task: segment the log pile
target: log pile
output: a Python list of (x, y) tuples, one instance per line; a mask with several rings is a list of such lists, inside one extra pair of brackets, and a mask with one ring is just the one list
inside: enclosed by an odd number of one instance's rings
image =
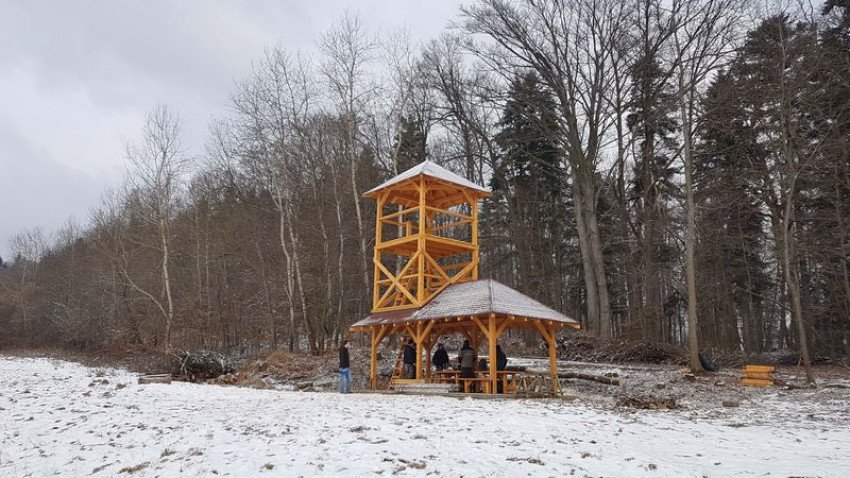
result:
[(231, 362), (224, 356), (218, 353), (210, 351), (184, 351), (179, 358), (179, 369), (176, 375), (183, 377), (191, 381), (200, 381), (212, 379), (235, 371)]

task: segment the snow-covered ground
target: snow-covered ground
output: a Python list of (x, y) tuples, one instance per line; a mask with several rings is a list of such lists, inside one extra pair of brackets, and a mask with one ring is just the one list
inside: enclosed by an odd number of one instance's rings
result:
[(577, 401), (543, 400), (481, 400), (418, 396), (290, 392), (195, 384), (137, 385), (135, 375), (120, 370), (87, 368), (78, 364), (48, 359), (0, 357), (0, 477), (48, 477), (319, 476), (542, 476), (693, 477), (770, 476), (842, 477), (850, 474), (850, 428), (846, 422), (848, 402), (830, 404), (832, 411), (845, 409), (842, 416), (805, 417), (806, 404), (793, 405), (767, 396), (757, 407), (746, 404), (714, 414), (686, 411), (629, 411), (586, 406)]

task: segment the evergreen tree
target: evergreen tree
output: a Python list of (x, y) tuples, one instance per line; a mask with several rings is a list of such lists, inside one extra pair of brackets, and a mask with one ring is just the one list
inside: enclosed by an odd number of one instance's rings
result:
[(632, 66), (632, 107), (627, 119), (627, 124), (634, 137), (638, 150), (635, 156), (634, 173), (630, 194), (635, 207), (636, 234), (639, 248), (637, 259), (640, 263), (640, 276), (642, 280), (642, 293), (641, 328), (645, 338), (670, 338), (665, 331), (663, 305), (671, 291), (664, 289), (662, 275), (676, 256), (675, 250), (669, 246), (671, 222), (669, 205), (677, 190), (673, 180), (676, 170), (673, 166), (677, 125), (674, 116), (675, 105), (671, 89), (656, 58), (644, 55)]
[[(771, 341), (769, 325), (763, 320), (766, 310), (762, 299), (768, 290), (767, 265), (764, 260), (763, 228), (764, 224), (759, 186), (760, 174), (752, 165), (764, 163), (767, 152), (758, 142), (758, 133), (752, 126), (740, 92), (729, 74), (720, 74), (710, 87), (703, 102), (705, 113), (694, 166), (696, 198), (700, 213), (700, 245), (697, 258), (701, 274), (697, 282), (701, 291), (700, 314), (704, 318), (702, 334), (707, 345), (739, 351), (742, 338), (748, 351), (764, 351)], [(743, 339), (738, 332), (742, 327), (744, 332)]]
[(427, 135), (425, 129), (424, 122), (420, 119), (410, 119), (406, 117), (402, 117), (400, 123), (400, 130), (396, 136), (396, 142), (394, 146), (395, 152), (397, 169), (399, 173), (407, 170), (425, 160), (427, 155), (426, 149)]
[(485, 211), (503, 218), (500, 224), (512, 246), (509, 257), (517, 275), (516, 284), (521, 290), (559, 306), (563, 306), (565, 293), (561, 284), (552, 278), (570, 276), (563, 273), (565, 252), (570, 246), (570, 218), (567, 214), (569, 196), (563, 166), (564, 157), (558, 145), (556, 112), (553, 99), (534, 72), (516, 76), (511, 86), (495, 139), (501, 153), (493, 167), (493, 173), (490, 185), (494, 195)]

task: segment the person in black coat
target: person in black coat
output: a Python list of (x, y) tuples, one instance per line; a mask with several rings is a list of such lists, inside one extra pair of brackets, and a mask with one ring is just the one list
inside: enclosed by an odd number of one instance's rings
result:
[(404, 377), (410, 379), (415, 378), (416, 351), (413, 339), (410, 338), (404, 348), (403, 353), (403, 357)]
[(432, 361), (437, 371), (445, 370), (449, 363), (449, 357), (444, 345), (441, 342), (437, 347), (437, 349), (432, 357)]
[(339, 360), (340, 382), (340, 393), (351, 393), (351, 383), (350, 360), (349, 352), (347, 347), (348, 343), (348, 340), (343, 340), (339, 349)]
[[(505, 371), (507, 364), (507, 358), (506, 354), (502, 351), (501, 346), (497, 344), (496, 349), (496, 365), (497, 371)], [(503, 393), (503, 382), (500, 377), (497, 384), (497, 393)]]
[(507, 364), (507, 358), (500, 345), (497, 344), (496, 349), (496, 359), (497, 371), (505, 371)]

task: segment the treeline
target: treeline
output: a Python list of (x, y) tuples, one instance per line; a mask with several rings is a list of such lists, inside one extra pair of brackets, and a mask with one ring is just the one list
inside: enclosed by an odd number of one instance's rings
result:
[(370, 310), (374, 205), (360, 193), (427, 158), (493, 189), (494, 197), (482, 205), (482, 277), (493, 277), (579, 319), (588, 331), (604, 336), (649, 339), (742, 353), (794, 350), (830, 357), (850, 354), (850, 216), (850, 1), (828, 0), (822, 7), (754, 12), (745, 0), (533, 1), (481, 0), (459, 13), (460, 28), (417, 48), (402, 34), (376, 37), (353, 15), (346, 15), (319, 39), (316, 61), (281, 47), (270, 48), (231, 94), (232, 114), (214, 123), (203, 158), (189, 158), (180, 144), (180, 119), (165, 107), (154, 108), (139, 139), (128, 147), (129, 174), (124, 188), (106, 193), (89, 226), (69, 226), (48, 238), (38, 231), (25, 231), (13, 239), (14, 257), (0, 273), (0, 343), (95, 347), (122, 343), (227, 349), (268, 346), (321, 352)]

